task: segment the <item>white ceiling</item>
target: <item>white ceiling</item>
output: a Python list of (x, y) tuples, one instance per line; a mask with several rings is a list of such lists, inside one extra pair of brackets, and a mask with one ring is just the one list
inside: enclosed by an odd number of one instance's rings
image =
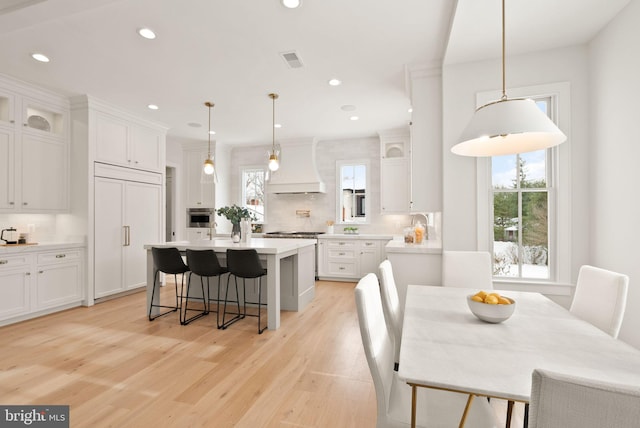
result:
[[(270, 144), (272, 113), (268, 92), (277, 92), (276, 119), (283, 127), (276, 131), (276, 138), (316, 137), (320, 139), (367, 136), (408, 123), (410, 100), (405, 87), (406, 68), (442, 63), (454, 9), (456, 14), (447, 50), (446, 63), (500, 56), (500, 0), (431, 0), (305, 0), (298, 10), (283, 9), (279, 0), (25, 0), (26, 7), (15, 10), (20, 0), (0, 0), (0, 72), (45, 86), (68, 95), (89, 94), (138, 115), (167, 125), (171, 136), (205, 141), (208, 116), (204, 101), (214, 101), (213, 122), (217, 141), (230, 144)], [(507, 4), (508, 52), (512, 54), (586, 42), (630, 0), (509, 0)], [(291, 70), (278, 53), (296, 50), (305, 67)], [(159, 36), (153, 41), (140, 38), (135, 31), (144, 26), (152, 28)], [(36, 63), (29, 55), (37, 50), (51, 57), (51, 63)], [(335, 76), (344, 82), (340, 87), (330, 87), (326, 82)], [(341, 111), (342, 105), (355, 105), (355, 112)], [(158, 112), (146, 109), (149, 103), (160, 105)], [(187, 125), (193, 122), (202, 124), (201, 129)], [(354, 114), (360, 117), (359, 121), (348, 120)]]

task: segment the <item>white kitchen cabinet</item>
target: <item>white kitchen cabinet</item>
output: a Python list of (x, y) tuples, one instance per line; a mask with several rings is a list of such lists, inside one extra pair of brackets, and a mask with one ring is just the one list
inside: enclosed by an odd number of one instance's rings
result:
[(146, 252), (143, 247), (144, 244), (162, 241), (162, 196), (161, 175), (157, 174), (139, 172), (137, 178), (148, 182), (135, 181), (119, 178), (110, 178), (120, 172), (124, 174), (128, 172), (97, 165), (96, 174), (108, 176), (96, 176), (95, 183), (95, 209), (94, 272), (94, 282), (95, 298), (100, 298), (146, 285)]
[(29, 313), (31, 309), (31, 269), (32, 271), (31, 255), (3, 255), (0, 255), (0, 321)]
[(95, 160), (100, 162), (138, 169), (160, 172), (164, 166), (165, 137), (161, 131), (143, 126), (126, 119), (105, 113), (96, 113), (96, 129)]
[(11, 211), (16, 209), (15, 198), (15, 172), (14, 170), (16, 161), (15, 155), (14, 132), (0, 128), (0, 211)]
[(21, 145), (21, 156), (22, 160), (21, 171), (21, 193), (20, 202), (22, 211), (36, 212), (63, 211), (68, 209), (69, 185), (69, 146), (67, 142), (57, 139), (23, 133)]
[(410, 171), (409, 130), (403, 128), (386, 132), (379, 133), (381, 148), (380, 172), (381, 182), (380, 190), (381, 204), (381, 214), (409, 214), (411, 202)]
[(17, 87), (15, 93), (4, 89), (1, 85), (9, 83), (0, 78), (0, 169), (0, 212), (21, 213), (63, 212), (69, 209), (69, 140), (68, 136), (69, 108), (67, 100), (24, 87)]
[(207, 148), (194, 150), (185, 150), (186, 198), (186, 208), (215, 208), (215, 185), (213, 180), (203, 180), (203, 163), (207, 156)]
[(377, 272), (378, 266), (383, 259), (381, 249), (392, 237), (343, 236), (331, 235), (318, 237), (318, 275), (319, 279), (352, 281), (358, 279), (370, 272)]
[(42, 252), (37, 255), (37, 263), (35, 279), (36, 283), (36, 294), (35, 309), (40, 310), (55, 307), (76, 302), (81, 302), (83, 298), (82, 285), (83, 259), (83, 252), (80, 248), (79, 249), (63, 250), (48, 252)]

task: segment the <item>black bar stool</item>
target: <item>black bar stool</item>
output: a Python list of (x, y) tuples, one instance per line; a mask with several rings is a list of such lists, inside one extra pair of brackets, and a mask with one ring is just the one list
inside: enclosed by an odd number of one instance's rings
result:
[[(223, 316), (223, 329), (234, 322), (247, 316), (257, 316), (258, 320), (258, 333), (261, 334), (267, 326), (261, 328), (261, 307), (267, 305), (261, 302), (262, 277), (267, 274), (267, 270), (263, 268), (256, 250), (252, 249), (237, 250), (227, 249), (227, 267), (230, 273), (227, 283), (227, 295), (228, 293), (228, 283), (232, 274), (234, 277), (236, 288), (236, 294), (238, 297), (238, 292), (237, 277), (243, 278), (243, 293), (244, 309), (242, 314), (239, 314), (227, 323), (225, 323), (226, 307), (226, 295)], [(246, 278), (253, 279), (257, 277), (259, 281), (258, 296), (258, 302), (248, 302), (246, 299)], [(258, 315), (247, 314), (246, 309), (247, 303), (256, 305), (258, 309)]]
[[(161, 248), (151, 247), (155, 270), (151, 301), (148, 317), (150, 321), (162, 316), (180, 309), (180, 303), (178, 291), (177, 274), (183, 274), (189, 271), (188, 267), (184, 262), (178, 249), (174, 247), (166, 248)], [(174, 276), (176, 298), (176, 302), (175, 306), (170, 306), (153, 303), (156, 290), (158, 286), (159, 271), (168, 274), (173, 274)], [(168, 308), (169, 310), (152, 316), (151, 312), (154, 307), (163, 308)], [(181, 296), (184, 284), (184, 274), (181, 277), (181, 289), (180, 294)], [(180, 312), (180, 320), (182, 323), (182, 316)]]
[[(185, 320), (185, 324), (203, 316), (210, 312), (210, 305), (212, 301), (216, 301), (217, 328), (221, 328), (219, 310), (221, 279), (222, 275), (228, 273), (227, 268), (221, 266), (217, 257), (213, 250), (186, 250), (187, 263), (191, 272), (188, 277), (187, 294), (188, 297), (192, 273), (200, 276), (203, 296), (204, 311), (190, 318)], [(218, 282), (217, 299), (211, 299), (210, 292), (210, 287), (209, 278), (218, 276)], [(204, 292), (204, 277), (207, 281), (207, 293)], [(188, 299), (185, 305), (185, 318), (186, 318)]]

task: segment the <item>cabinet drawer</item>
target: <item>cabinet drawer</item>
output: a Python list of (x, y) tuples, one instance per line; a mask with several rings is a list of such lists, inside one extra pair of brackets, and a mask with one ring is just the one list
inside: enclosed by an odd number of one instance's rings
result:
[(327, 244), (329, 248), (355, 249), (357, 246), (357, 241), (355, 240), (347, 240), (343, 241), (337, 240), (327, 240)]
[(374, 241), (362, 241), (361, 244), (361, 249), (375, 249), (379, 248), (380, 242), (381, 241), (372, 240)]
[(328, 265), (329, 270), (328, 274), (331, 276), (336, 276), (355, 277), (357, 276), (356, 267), (356, 263), (336, 262), (329, 262)]
[(329, 248), (328, 251), (328, 257), (331, 259), (355, 259), (356, 257), (356, 251), (352, 249), (339, 249)]
[(5, 255), (0, 255), (0, 270), (4, 270), (29, 265), (31, 262), (31, 254), (15, 254), (9, 255), (3, 254)]
[(55, 264), (73, 262), (77, 261), (81, 259), (81, 250), (61, 250), (59, 251), (43, 253), (38, 254), (38, 264)]

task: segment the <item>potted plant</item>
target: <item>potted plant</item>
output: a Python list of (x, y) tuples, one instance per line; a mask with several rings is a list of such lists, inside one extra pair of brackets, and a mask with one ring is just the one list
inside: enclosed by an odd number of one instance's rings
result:
[(248, 219), (254, 221), (257, 219), (255, 215), (246, 208), (238, 206), (234, 204), (232, 206), (228, 206), (222, 207), (216, 210), (216, 212), (219, 216), (223, 216), (229, 220), (232, 224), (232, 232), (231, 237), (236, 233), (239, 238), (240, 234), (240, 221), (244, 219)]

